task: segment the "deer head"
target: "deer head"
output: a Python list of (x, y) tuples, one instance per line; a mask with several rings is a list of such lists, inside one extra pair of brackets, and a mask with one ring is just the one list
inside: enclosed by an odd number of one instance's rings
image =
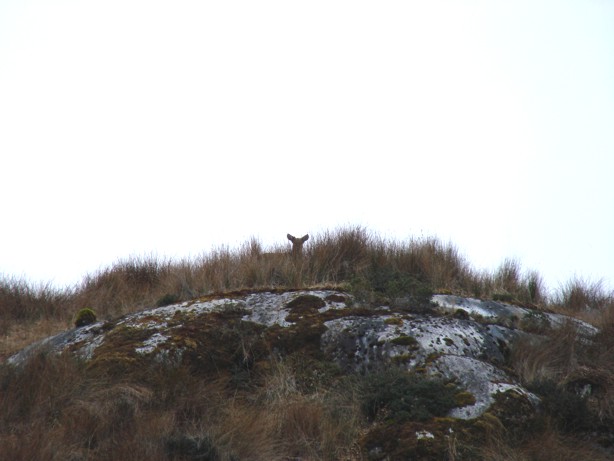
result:
[(292, 255), (295, 257), (300, 257), (302, 254), (302, 250), (304, 242), (308, 240), (309, 236), (307, 234), (300, 238), (295, 237), (290, 234), (287, 234), (287, 238), (292, 242)]

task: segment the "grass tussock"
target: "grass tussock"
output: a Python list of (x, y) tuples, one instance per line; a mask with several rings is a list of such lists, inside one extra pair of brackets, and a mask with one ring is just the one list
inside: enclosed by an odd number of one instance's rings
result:
[(511, 356), (511, 363), (522, 382), (530, 385), (537, 382), (552, 381), (559, 382), (565, 379), (578, 365), (582, 357), (586, 357), (587, 351), (582, 349), (578, 342), (578, 336), (576, 326), (570, 322), (560, 328), (548, 332), (548, 336), (527, 337), (516, 341)]
[(552, 297), (551, 304), (559, 309), (572, 315), (582, 315), (589, 316), (596, 313), (600, 314), (614, 308), (614, 292), (610, 292), (606, 290), (602, 280), (592, 281), (576, 277), (561, 286), (557, 293)]
[(0, 334), (6, 334), (14, 322), (29, 322), (50, 319), (55, 319), (65, 314), (66, 305), (73, 297), (75, 293), (72, 289), (61, 290), (49, 284), (32, 284), (23, 279), (12, 277), (0, 278)]
[(351, 392), (330, 389), (326, 391), (305, 393), (297, 387), (294, 372), (283, 363), (272, 363), (268, 371), (252, 382), (247, 391), (239, 389), (223, 374), (208, 380), (196, 377), (183, 368), (153, 367), (146, 376), (127, 373), (121, 381), (106, 379), (90, 371), (86, 365), (72, 357), (40, 354), (21, 369), (0, 367), (0, 445), (4, 459), (21, 460), (39, 459), (102, 460), (132, 459), (137, 460), (274, 460), (300, 459), (323, 460), (361, 459), (357, 446), (363, 418)]
[(480, 459), (484, 461), (576, 461), (580, 460), (605, 461), (612, 459), (610, 455), (581, 439), (562, 435), (555, 430), (548, 428), (532, 439), (513, 442), (500, 433), (495, 436), (490, 436), (486, 445), (478, 450)]

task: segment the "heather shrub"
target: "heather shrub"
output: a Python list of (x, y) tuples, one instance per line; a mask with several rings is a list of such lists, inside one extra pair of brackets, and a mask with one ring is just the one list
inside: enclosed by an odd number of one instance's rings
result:
[(560, 431), (566, 433), (572, 433), (587, 430), (591, 428), (595, 422), (587, 404), (587, 400), (579, 394), (568, 389), (552, 380), (545, 380), (532, 383), (528, 388), (532, 392), (540, 396), (542, 409), (545, 414), (553, 421), (556, 428)]
[(180, 296), (176, 294), (170, 293), (168, 293), (160, 297), (156, 303), (157, 308), (158, 307), (162, 307), (177, 303), (180, 300)]
[(361, 387), (362, 409), (365, 415), (371, 420), (380, 419), (399, 422), (406, 421), (425, 421), (433, 417), (440, 417), (444, 416), (457, 405), (455, 396), (459, 392), (455, 385), (446, 384), (439, 379), (430, 379), (412, 374), (397, 368), (392, 368), (384, 371), (367, 375), (364, 379)]

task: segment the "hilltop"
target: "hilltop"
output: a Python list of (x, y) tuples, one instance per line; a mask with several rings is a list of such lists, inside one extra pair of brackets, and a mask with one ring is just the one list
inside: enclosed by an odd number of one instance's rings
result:
[[(9, 459), (294, 460), (330, 459), (361, 460), (519, 460), (612, 459), (614, 446), (612, 394), (614, 387), (612, 296), (595, 286), (572, 282), (558, 294), (547, 295), (536, 272), (521, 273), (519, 264), (508, 260), (493, 274), (475, 271), (452, 246), (430, 239), (388, 243), (357, 227), (313, 237), (299, 258), (278, 247), (265, 253), (256, 240), (235, 251), (221, 250), (198, 261), (176, 263), (133, 259), (86, 278), (81, 286), (62, 292), (6, 280), (0, 292), (5, 335), (5, 362), (0, 368), (0, 448)], [(30, 345), (24, 348), (13, 339), (19, 319), (22, 327), (37, 325), (39, 337), (27, 336)], [(90, 307), (98, 317), (77, 328), (67, 324), (81, 307)]]

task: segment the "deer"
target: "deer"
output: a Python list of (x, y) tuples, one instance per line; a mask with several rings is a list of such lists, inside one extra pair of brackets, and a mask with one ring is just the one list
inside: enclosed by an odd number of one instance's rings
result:
[(262, 252), (261, 254), (259, 247), (256, 247), (256, 253), (261, 271), (265, 274), (265, 278), (273, 284), (281, 283), (282, 284), (287, 284), (289, 280), (293, 280), (300, 276), (302, 272), (302, 251), (304, 243), (308, 240), (309, 236), (305, 235), (299, 238), (295, 237), (287, 233), (287, 238), (292, 244), (292, 248), (288, 251)]
[(302, 237), (298, 238), (291, 235), (292, 234), (287, 234), (287, 238), (292, 242), (292, 248), (291, 253), (294, 258), (298, 258), (302, 256), (302, 252), (303, 244), (309, 239), (309, 235), (307, 234)]
[(304, 243), (309, 239), (309, 235), (307, 234), (302, 237), (298, 238), (290, 234), (287, 234), (287, 237), (290, 242), (292, 242), (292, 246), (291, 250), (287, 253), (283, 252), (260, 252), (259, 244), (257, 245), (252, 242), (252, 252), (255, 251), (259, 258), (266, 261), (279, 263), (281, 257), (283, 258), (284, 254), (290, 255), (296, 259), (302, 257), (302, 251)]

